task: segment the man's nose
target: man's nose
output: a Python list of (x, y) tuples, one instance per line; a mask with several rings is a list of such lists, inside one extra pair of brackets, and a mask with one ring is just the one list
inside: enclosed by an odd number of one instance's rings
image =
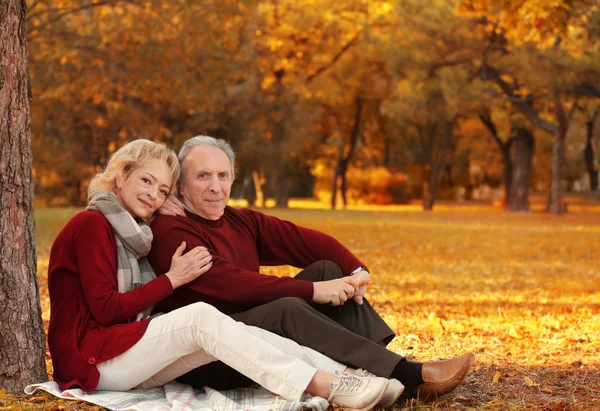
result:
[(218, 177), (217, 178), (216, 176), (211, 179), (210, 190), (212, 192), (213, 192), (217, 193), (221, 191), (221, 189)]

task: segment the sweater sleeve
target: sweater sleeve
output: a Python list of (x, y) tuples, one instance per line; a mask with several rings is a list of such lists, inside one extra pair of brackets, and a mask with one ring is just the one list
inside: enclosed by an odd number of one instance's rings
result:
[(213, 265), (210, 270), (195, 280), (183, 286), (194, 293), (186, 293), (196, 296), (198, 301), (203, 301), (214, 305), (218, 308), (226, 306), (248, 307), (263, 304), (284, 297), (297, 297), (311, 302), (313, 294), (313, 284), (309, 281), (273, 276), (239, 268), (223, 257), (212, 247), (211, 243), (204, 233), (200, 233), (191, 226), (181, 224), (171, 227), (155, 237), (150, 257), (150, 261), (155, 270), (164, 271), (173, 254), (182, 241), (186, 241), (186, 252), (197, 246), (205, 246), (212, 256)]
[(333, 237), (315, 230), (298, 226), (288, 221), (283, 220), (252, 210), (247, 211), (252, 213), (258, 224), (258, 234), (260, 261), (261, 265), (290, 265), (301, 268), (305, 268), (316, 261), (329, 260), (334, 262), (341, 267), (342, 271), (347, 275), (351, 275), (353, 271), (360, 267), (364, 267), (363, 263), (338, 241)]
[(77, 259), (77, 265), (85, 300), (93, 316), (100, 325), (107, 326), (122, 323), (135, 316), (140, 312), (172, 294), (174, 290), (167, 276), (160, 276), (146, 284), (124, 293), (118, 292), (116, 245), (113, 231), (102, 215), (95, 217), (83, 227), (77, 231), (74, 242)]

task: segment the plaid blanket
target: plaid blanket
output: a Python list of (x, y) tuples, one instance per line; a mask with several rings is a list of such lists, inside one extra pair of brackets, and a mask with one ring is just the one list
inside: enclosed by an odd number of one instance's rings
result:
[(225, 391), (217, 391), (207, 387), (202, 390), (194, 389), (189, 386), (174, 382), (169, 383), (162, 387), (150, 389), (133, 389), (126, 392), (104, 391), (95, 391), (87, 393), (79, 389), (70, 389), (62, 392), (54, 381), (30, 385), (25, 388), (25, 394), (32, 394), (38, 390), (42, 390), (60, 398), (67, 399), (80, 400), (104, 407), (110, 410), (163, 411), (213, 410), (218, 411), (295, 411), (309, 409), (317, 411), (324, 411), (330, 404), (322, 397), (312, 397), (308, 394), (299, 402), (289, 402), (261, 387), (257, 388), (242, 388)]

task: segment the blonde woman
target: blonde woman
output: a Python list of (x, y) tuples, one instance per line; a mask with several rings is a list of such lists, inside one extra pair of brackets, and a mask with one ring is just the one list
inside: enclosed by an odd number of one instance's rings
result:
[[(164, 384), (194, 368), (218, 359), (287, 400), (298, 401), (304, 392), (323, 397), (345, 408), (363, 410), (371, 408), (379, 402), (388, 387), (388, 379), (344, 374), (345, 367), (314, 351), (260, 329), (244, 326), (205, 303), (196, 303), (155, 318), (148, 317), (155, 303), (172, 295), (174, 289), (193, 280), (211, 268), (211, 256), (204, 247), (197, 247), (184, 254), (185, 242), (173, 254), (169, 272), (157, 277), (146, 260), (152, 241), (152, 234), (146, 222), (172, 192), (180, 173), (178, 160), (172, 151), (148, 140), (137, 140), (125, 145), (111, 156), (105, 170), (92, 180), (89, 190), (89, 203), (87, 209), (73, 217), (58, 235), (52, 247), (49, 266), (49, 285), (51, 312), (48, 340), (54, 368), (54, 379), (62, 389), (79, 387), (86, 391), (98, 389), (125, 391), (137, 386), (150, 388)], [(391, 394), (397, 399), (402, 390)]]

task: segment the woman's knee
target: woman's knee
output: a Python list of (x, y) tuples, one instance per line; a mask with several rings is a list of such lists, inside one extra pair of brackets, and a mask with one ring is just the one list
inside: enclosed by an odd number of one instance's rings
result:
[(200, 324), (208, 319), (213, 318), (217, 318), (224, 315), (213, 306), (209, 304), (202, 302), (197, 302), (181, 308), (173, 312), (181, 310), (182, 314), (189, 318), (190, 320)]

